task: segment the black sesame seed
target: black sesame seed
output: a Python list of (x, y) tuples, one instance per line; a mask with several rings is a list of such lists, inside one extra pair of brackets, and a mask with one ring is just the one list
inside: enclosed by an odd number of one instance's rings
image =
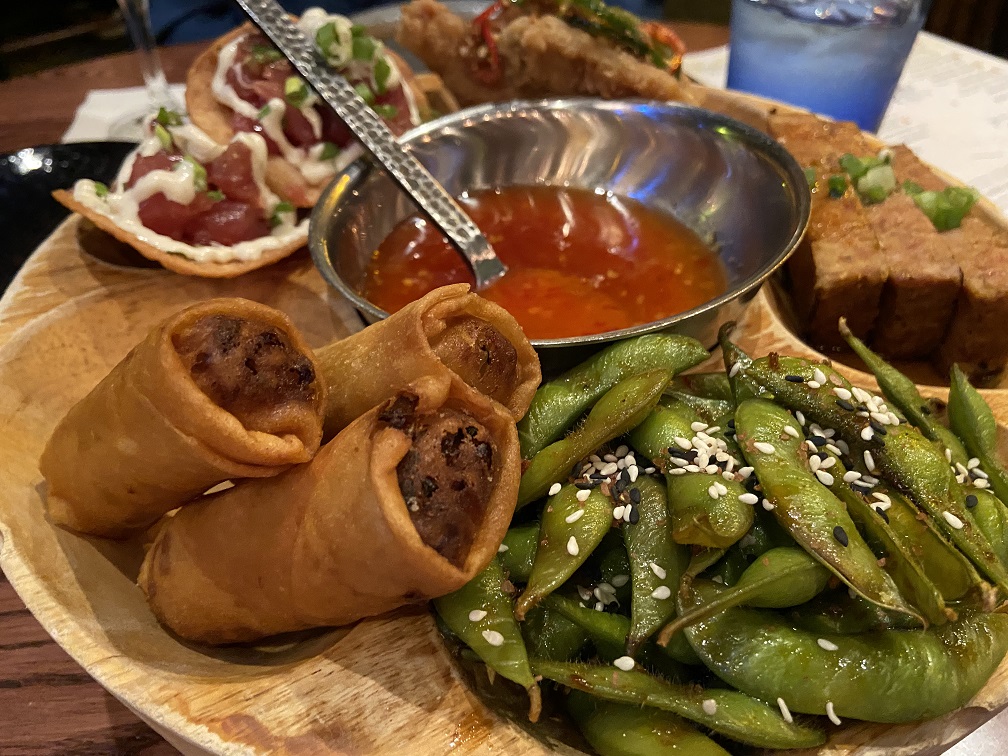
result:
[(785, 380), (796, 383), (804, 383), (805, 379), (803, 377), (796, 375), (785, 375)]
[(630, 512), (628, 517), (631, 524), (636, 524), (639, 520), (639, 509), (635, 506), (627, 505), (631, 507)]
[(570, 477), (574, 478), (579, 477), (581, 469), (585, 465), (581, 462), (577, 462), (571, 469)]
[(861, 412), (869, 412), (867, 405), (862, 404), (857, 406), (857, 410)]
[(847, 547), (849, 543), (849, 538), (846, 532), (842, 526), (836, 526), (833, 530), (833, 536), (842, 546)]
[(733, 418), (728, 420), (726, 426), (731, 429), (735, 430), (735, 421)]
[(619, 481), (624, 487), (630, 484), (630, 475), (628, 469), (624, 468), (621, 472), (619, 477)]
[(688, 458), (687, 452), (676, 447), (668, 447), (668, 454), (673, 457), (684, 459)]
[(830, 456), (829, 452), (821, 451), (814, 455), (822, 461), (827, 460)]
[(886, 512), (882, 509), (877, 507), (875, 510), (878, 515), (888, 524), (890, 522), (889, 517)]
[(922, 405), (921, 404), (920, 411), (925, 415), (930, 415), (931, 413), (931, 408), (926, 404)]
[(883, 425), (873, 418), (870, 421), (869, 426), (874, 430), (876, 434), (883, 436), (887, 433)]
[(631, 501), (635, 504), (639, 504), (641, 500), (641, 493), (639, 488), (632, 488), (629, 493)]
[(599, 482), (606, 479), (608, 476), (604, 475), (599, 472), (590, 473), (589, 480)]
[(966, 496), (965, 503), (966, 507), (972, 509), (978, 505), (978, 499), (976, 495), (970, 494)]
[(588, 480), (589, 481), (580, 480), (575, 482), (576, 488), (583, 490), (588, 490), (593, 489), (597, 484), (598, 486), (598, 481)]
[(836, 404), (846, 411), (855, 411), (855, 405), (848, 401), (843, 399), (837, 399)]
[(817, 447), (822, 447), (829, 443), (828, 439), (822, 436), (812, 436), (809, 440)]
[(613, 492), (617, 495), (621, 494), (625, 490), (629, 484), (624, 482), (622, 478), (617, 480), (613, 486)]

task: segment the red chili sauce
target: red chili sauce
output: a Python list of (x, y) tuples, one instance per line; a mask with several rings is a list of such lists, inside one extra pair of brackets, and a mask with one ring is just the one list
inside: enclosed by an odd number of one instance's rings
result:
[[(510, 271), (479, 294), (512, 312), (530, 339), (550, 339), (595, 334), (660, 320), (707, 302), (726, 291), (726, 278), (718, 256), (693, 231), (669, 215), (654, 211), (635, 201), (585, 190), (542, 186), (474, 191), (459, 200), (484, 233)], [(390, 313), (440, 286), (475, 280), (462, 257), (427, 220), (414, 215), (398, 224), (375, 252), (366, 272), (362, 296)]]

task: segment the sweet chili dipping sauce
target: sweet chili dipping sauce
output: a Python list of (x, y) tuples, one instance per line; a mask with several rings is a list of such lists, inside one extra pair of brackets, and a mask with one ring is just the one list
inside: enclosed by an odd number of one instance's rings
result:
[[(638, 202), (581, 189), (540, 186), (473, 191), (459, 201), (490, 241), (509, 273), (479, 293), (512, 312), (530, 339), (562, 338), (600, 333), (655, 321), (693, 308), (725, 292), (725, 276), (719, 258), (693, 231), (672, 217), (649, 209)], [(428, 220), (413, 215), (397, 225), (371, 258), (361, 293), (372, 303), (391, 313), (443, 284), (475, 281), (463, 258)]]

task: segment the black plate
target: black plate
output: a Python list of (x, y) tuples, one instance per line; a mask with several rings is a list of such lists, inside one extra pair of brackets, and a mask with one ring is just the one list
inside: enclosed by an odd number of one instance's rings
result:
[(0, 292), (4, 291), (25, 260), (70, 212), (50, 197), (53, 190), (70, 188), (79, 178), (90, 178), (107, 183), (113, 180), (125, 157), (136, 145), (128, 142), (85, 142), (31, 147), (0, 156)]

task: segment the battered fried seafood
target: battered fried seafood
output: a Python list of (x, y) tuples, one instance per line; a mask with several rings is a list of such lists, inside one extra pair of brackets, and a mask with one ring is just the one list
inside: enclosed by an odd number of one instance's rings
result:
[(597, 0), (579, 0), (562, 4), (545, 0), (495, 2), (471, 23), (434, 0), (414, 0), (403, 8), (397, 39), (440, 76), (463, 105), (552, 96), (591, 95), (613, 99), (629, 97), (693, 102), (686, 83), (675, 76), (683, 49), (680, 42), (666, 26), (644, 23), (619, 8), (609, 8)]
[(90, 534), (120, 538), (150, 525), (164, 514), (225, 480), (276, 475), (290, 465), (309, 461), (320, 445), (325, 394), (312, 353), (285, 315), (266, 306), (241, 299), (218, 299), (188, 308), (165, 321), (123, 359), (101, 383), (71, 409), (55, 429), (41, 457), (40, 468), (49, 485), (48, 506), (52, 522)]
[(312, 461), (269, 480), (247, 481), (183, 508), (162, 527), (142, 566), (139, 582), (159, 620), (182, 637), (211, 644), (247, 641), (282, 632), (345, 623), (455, 591), (483, 569), (495, 555), (513, 513), (521, 468), (514, 422), (504, 409), (447, 374), (419, 379), (356, 420), (325, 445)]

